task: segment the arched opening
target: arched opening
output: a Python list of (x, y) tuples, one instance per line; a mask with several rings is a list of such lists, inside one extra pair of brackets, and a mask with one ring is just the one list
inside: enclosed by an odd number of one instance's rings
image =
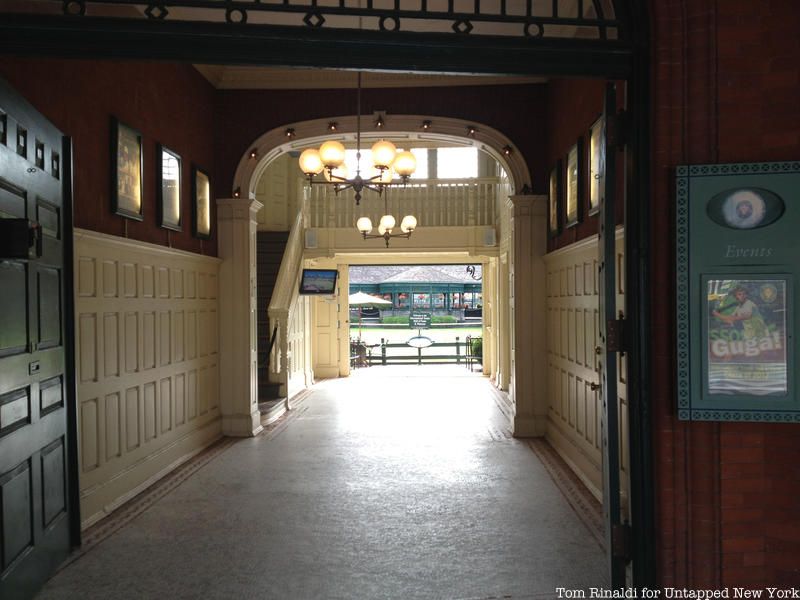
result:
[[(501, 391), (509, 388), (510, 335), (508, 331), (509, 278), (499, 273), (508, 266), (510, 231), (508, 203), (515, 187), (506, 169), (515, 168), (518, 180), (529, 181), (525, 159), (512, 149), (506, 137), (483, 124), (440, 118), (387, 116), (396, 128), (404, 122), (436, 124), (425, 132), (383, 132), (366, 136), (391, 140), (402, 148), (411, 148), (420, 157), (419, 169), (406, 185), (378, 194), (367, 191), (357, 207), (351, 191), (335, 194), (329, 186), (308, 186), (297, 166), (296, 154), (321, 138), (300, 139), (273, 149), (258, 141), (240, 163), (238, 173), (251, 172), (250, 179), (236, 180), (261, 205), (255, 217), (259, 247), (259, 295), (257, 312), (259, 348), (259, 386), (264, 394), (290, 396), (314, 378), (346, 375), (351, 367), (349, 336), (338, 333), (330, 324), (353, 321), (347, 305), (348, 292), (358, 292), (358, 285), (348, 285), (347, 272), (351, 265), (462, 265), (461, 281), (456, 291), (441, 291), (427, 296), (429, 312), (463, 323), (478, 322), (478, 334), (472, 329), (460, 338), (458, 352), (465, 354), (466, 335), (482, 338), (485, 351), (484, 371)], [(363, 240), (355, 229), (356, 219), (367, 214), (376, 222), (384, 208), (398, 215), (413, 212), (419, 224), (410, 239), (392, 240), (391, 248), (381, 240)], [(339, 268), (340, 286), (337, 305), (296, 295), (300, 267)], [(272, 282), (278, 278), (277, 259), (268, 253), (278, 251), (282, 255), (292, 227), (302, 228), (295, 242), (302, 247), (290, 256), (303, 255), (296, 269), (284, 268), (288, 278), (282, 281), (286, 294), (274, 290)], [(413, 303), (395, 289), (386, 317), (391, 320), (406, 318), (412, 308), (422, 310), (421, 296)], [(485, 284), (471, 283), (468, 297), (463, 294), (466, 264), (481, 264), (486, 275)], [(281, 317), (287, 309), (293, 317), (307, 321), (305, 335), (287, 334), (298, 329), (287, 323), (284, 341)], [(469, 129), (482, 132), (479, 139), (448, 134), (447, 130), (460, 133)], [(353, 134), (338, 134), (339, 138), (355, 153)], [(280, 375), (266, 366), (271, 362), (293, 372)], [(277, 139), (286, 129), (281, 128), (258, 139)], [(488, 286), (476, 304), (474, 287)], [(298, 302), (297, 312), (290, 306), (279, 307), (281, 297), (286, 302)], [(295, 357), (291, 364), (280, 361), (283, 351)], [(326, 347), (308, 350), (299, 347), (304, 343)], [(281, 385), (266, 387), (266, 377)], [(272, 324), (267, 317), (267, 305), (273, 314)], [(263, 157), (255, 167), (254, 155)], [(544, 288), (544, 279), (535, 285)]]

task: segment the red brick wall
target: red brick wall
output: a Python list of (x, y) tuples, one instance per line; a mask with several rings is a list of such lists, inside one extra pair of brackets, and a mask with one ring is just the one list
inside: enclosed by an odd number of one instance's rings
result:
[[(526, 157), (532, 179), (531, 184), (535, 193), (546, 193), (546, 174), (543, 167), (545, 151), (545, 84), (526, 85), (363, 89), (362, 94), (362, 115), (370, 115), (361, 122), (370, 125), (372, 112), (385, 109), (389, 123), (393, 114), (432, 115), (434, 131), (436, 115), (463, 119), (487, 125), (508, 136), (516, 150)], [(216, 153), (218, 161), (217, 178), (225, 186), (231, 186), (238, 162), (256, 138), (272, 129), (300, 121), (354, 114), (356, 109), (356, 89), (344, 90), (263, 90), (219, 91), (217, 104)], [(220, 192), (230, 191), (223, 187)]]
[(589, 154), (589, 142), (588, 131), (591, 124), (602, 114), (605, 82), (601, 79), (596, 80), (576, 79), (556, 79), (548, 82), (547, 91), (547, 156), (546, 171), (549, 175), (560, 159), (562, 189), (561, 194), (562, 206), (559, 218), (561, 226), (561, 233), (548, 241), (548, 250), (556, 249), (597, 233), (597, 215), (588, 216), (588, 180), (579, 196), (581, 222), (569, 228), (564, 228), (567, 153), (580, 137), (583, 141), (582, 164), (581, 170), (585, 172)]
[[(214, 88), (190, 66), (164, 63), (34, 59), (18, 59), (4, 56), (0, 64), (0, 74), (54, 124), (73, 139), (75, 226), (119, 236), (127, 234), (129, 238), (195, 252), (216, 255), (216, 231), (212, 226), (212, 239), (201, 241), (191, 236), (191, 162), (213, 173)], [(142, 133), (144, 154), (143, 174), (144, 221), (140, 222), (114, 215), (110, 208), (110, 120), (112, 115)], [(181, 207), (184, 223), (182, 232), (169, 232), (157, 225), (155, 166), (157, 143), (161, 143), (181, 155), (183, 162)], [(219, 188), (212, 178), (212, 195)]]
[(657, 506), (656, 541), (659, 583), (695, 587), (799, 585), (800, 577), (800, 426), (746, 423), (684, 423), (675, 419), (674, 310), (674, 168), (677, 164), (797, 159), (800, 154), (800, 43), (800, 11), (794, 3), (782, 0), (716, 2), (712, 0), (671, 0), (651, 3), (653, 23), (653, 136), (651, 169), (653, 178), (652, 259), (652, 289), (662, 291), (651, 295), (654, 428), (654, 442)]

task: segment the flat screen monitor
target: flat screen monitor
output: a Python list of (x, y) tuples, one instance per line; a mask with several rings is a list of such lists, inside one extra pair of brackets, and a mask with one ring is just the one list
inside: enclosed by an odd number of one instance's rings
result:
[(337, 269), (303, 269), (300, 285), (299, 294), (334, 294), (335, 292), (338, 273)]

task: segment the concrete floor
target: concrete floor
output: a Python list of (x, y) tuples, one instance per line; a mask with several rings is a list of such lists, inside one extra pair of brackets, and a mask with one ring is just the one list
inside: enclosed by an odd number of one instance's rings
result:
[(375, 367), (358, 371), (348, 379), (324, 381), (291, 413), (285, 425), (268, 434), (235, 443), (135, 519), (59, 572), (39, 595), (39, 599), (134, 598), (373, 599), (426, 599), (551, 598), (556, 587), (577, 588), (606, 585), (603, 553), (526, 444), (510, 437), (507, 423), (485, 378), (456, 367)]

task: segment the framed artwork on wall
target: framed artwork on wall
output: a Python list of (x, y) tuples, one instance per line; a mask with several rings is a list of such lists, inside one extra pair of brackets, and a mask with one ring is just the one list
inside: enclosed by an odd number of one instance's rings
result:
[(604, 136), (605, 123), (602, 116), (591, 125), (589, 132), (588, 188), (589, 203), (589, 215), (596, 214), (599, 210), (601, 194), (601, 181), (605, 168), (605, 134)]
[(548, 217), (548, 232), (551, 237), (557, 235), (560, 231), (561, 181), (561, 175), (562, 165), (560, 159), (551, 171), (549, 179)]
[(181, 199), (181, 171), (182, 165), (181, 156), (158, 143), (156, 160), (157, 178), (157, 184), (156, 188), (159, 225), (160, 227), (176, 231), (182, 231)]
[(143, 217), (143, 151), (142, 136), (140, 132), (124, 124), (112, 116), (111, 125), (111, 196), (112, 212), (121, 216), (141, 221)]
[(194, 165), (192, 167), (192, 232), (194, 236), (203, 239), (209, 239), (211, 236), (211, 189), (209, 176), (205, 171)]
[(579, 224), (581, 217), (581, 211), (580, 200), (582, 188), (581, 181), (582, 170), (581, 167), (582, 162), (581, 158), (582, 154), (582, 138), (579, 138), (577, 142), (572, 146), (567, 155), (565, 189), (565, 227), (569, 227)]

